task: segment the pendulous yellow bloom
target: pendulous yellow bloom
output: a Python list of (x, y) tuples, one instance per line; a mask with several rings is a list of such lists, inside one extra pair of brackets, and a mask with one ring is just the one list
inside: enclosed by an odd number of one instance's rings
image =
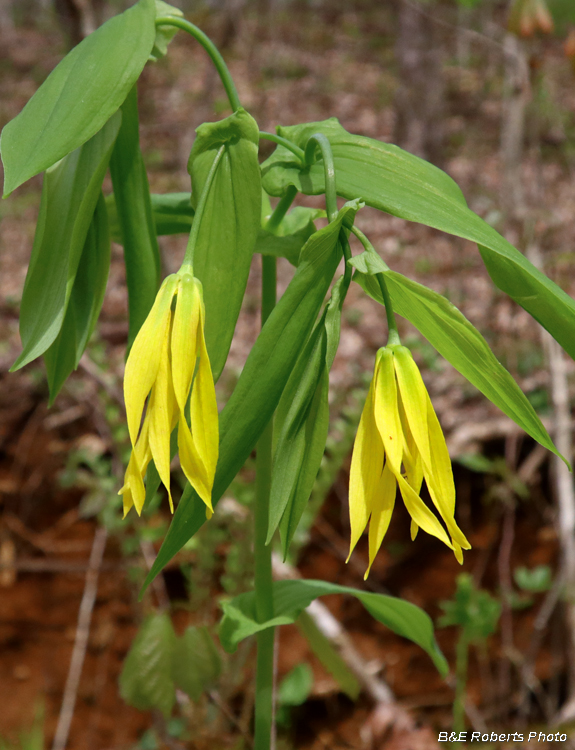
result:
[[(419, 527), (438, 538), (453, 550), (458, 561), (463, 561), (462, 550), (471, 546), (455, 522), (455, 490), (450, 458), (442, 431), (419, 371), (408, 349), (400, 345), (380, 349), (377, 354), (374, 374), (361, 418), (352, 456), (349, 495), (351, 531), (350, 555), (369, 522), (369, 563), (366, 578), (389, 525), (394, 505), (398, 484), (405, 505), (412, 518), (411, 533), (413, 540)], [(423, 479), (425, 479), (432, 501), (446, 528), (419, 497)]]
[[(133, 505), (140, 515), (145, 499), (144, 478), (149, 462), (153, 459), (160, 478), (168, 491), (171, 510), (173, 505), (170, 489), (170, 436), (176, 425), (180, 464), (186, 477), (206, 505), (208, 518), (213, 513), (211, 495), (218, 454), (219, 435), (217, 406), (213, 378), (204, 338), (204, 308), (201, 283), (193, 275), (191, 266), (184, 265), (177, 274), (170, 275), (164, 280), (151, 310), (133, 344), (126, 365), (124, 380), (124, 393), (129, 433), (133, 449), (122, 490), (125, 515)], [(143, 424), (142, 417), (147, 398), (147, 407)], [(189, 399), (189, 422), (186, 418)]]

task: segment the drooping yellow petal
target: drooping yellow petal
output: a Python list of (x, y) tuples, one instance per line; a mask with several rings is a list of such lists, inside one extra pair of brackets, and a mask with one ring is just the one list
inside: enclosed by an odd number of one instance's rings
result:
[(430, 451), (427, 418), (427, 403), (428, 395), (419, 370), (409, 350), (401, 345), (393, 348), (395, 370), (402, 402), (410, 430), (424, 465), (431, 466), (431, 456)]
[(174, 312), (171, 339), (172, 376), (174, 391), (181, 415), (184, 413), (194, 374), (198, 353), (197, 340), (198, 326), (200, 322), (200, 309), (201, 301), (196, 289), (194, 277), (187, 273), (181, 275), (178, 282), (176, 307)]
[(161, 480), (168, 492), (170, 507), (173, 513), (173, 504), (170, 487), (170, 465), (171, 461), (170, 448), (170, 441), (172, 426), (177, 405), (172, 385), (169, 356), (169, 341), (170, 333), (169, 326), (167, 326), (161, 348), (160, 361), (155, 382), (152, 390), (148, 407), (149, 413), (149, 443), (152, 457)]
[(448, 536), (436, 517), (401, 475), (396, 475), (403, 500), (409, 513), (416, 524), (428, 533), (435, 536), (447, 545), (451, 550), (453, 547)]
[(133, 506), (137, 504), (142, 497), (142, 492), (145, 499), (145, 490), (140, 472), (138, 467), (134, 449), (129, 461), (124, 480), (124, 484), (118, 493), (123, 496), (123, 516), (125, 517)]
[(184, 416), (182, 415), (178, 424), (178, 441), (180, 464), (185, 475), (192, 486), (206, 505), (209, 510), (213, 512), (211, 497), (211, 493), (213, 484), (213, 475), (209, 478), (204, 464), (199, 456), (193, 441), (191, 433)]
[(132, 451), (125, 476), (124, 485), (118, 494), (123, 494), (124, 518), (134, 505), (139, 516), (140, 515), (145, 501), (146, 492), (143, 480), (149, 463), (151, 459), (151, 453), (149, 445), (149, 411), (147, 414), (135, 447)]
[[(205, 467), (209, 483), (210, 495), (213, 484), (219, 452), (219, 419), (215, 389), (212, 372), (204, 336), (204, 308), (202, 300), (200, 306), (200, 320), (197, 331), (197, 338), (199, 361), (193, 385), (190, 407), (191, 428), (192, 436), (197, 452)], [(199, 294), (201, 295), (201, 287), (197, 281)], [(210, 509), (212, 503), (206, 503)]]
[(403, 453), (403, 444), (404, 440), (401, 425), (398, 406), (397, 390), (392, 351), (384, 348), (379, 351), (376, 364), (375, 387), (374, 393), (375, 401), (374, 405), (377, 428), (382, 440), (387, 460), (392, 471), (396, 475), (400, 473)]
[(374, 379), (371, 384), (363, 410), (354, 444), (350, 471), (349, 494), (350, 523), (351, 529), (350, 550), (348, 559), (367, 525), (383, 468), (384, 460), (384, 453), (383, 444), (375, 423), (374, 408)]
[(387, 462), (382, 473), (372, 507), (369, 530), (369, 564), (363, 579), (367, 579), (372, 565), (386, 533), (390, 522), (395, 503), (397, 484), (396, 480)]
[(409, 426), (400, 391), (398, 394), (398, 403), (400, 418), (404, 439), (403, 465), (405, 470), (407, 481), (418, 495), (420, 492), (423, 480), (423, 470), (421, 458)]
[[(425, 476), (432, 500), (444, 521), (454, 543), (454, 547), (469, 549), (471, 546), (466, 538), (457, 525), (454, 517), (455, 507), (455, 488), (450, 457), (442, 430), (430, 400), (427, 395), (427, 408), (431, 454), (432, 471), (428, 475), (424, 467)], [(460, 562), (462, 561), (461, 550), (457, 556)]]
[(132, 446), (135, 446), (140, 428), (142, 415), (146, 399), (156, 379), (162, 353), (162, 346), (170, 318), (170, 308), (177, 281), (176, 275), (172, 275), (165, 279), (149, 314), (137, 335), (130, 352), (126, 365), (124, 379), (124, 390), (128, 427)]

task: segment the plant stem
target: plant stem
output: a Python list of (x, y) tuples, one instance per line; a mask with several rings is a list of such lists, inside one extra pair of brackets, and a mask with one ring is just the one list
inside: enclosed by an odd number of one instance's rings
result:
[[(453, 709), (453, 730), (457, 735), (465, 730), (465, 703), (468, 662), (468, 640), (462, 632), (458, 640), (456, 648), (456, 688)], [(451, 745), (455, 748), (460, 747), (460, 743), (456, 742)]]
[(235, 85), (228, 68), (221, 54), (215, 45), (207, 35), (192, 23), (182, 18), (169, 16), (165, 17), (157, 18), (155, 22), (155, 26), (172, 26), (185, 31), (195, 38), (205, 49), (214, 63), (227, 94), (231, 107), (234, 112), (238, 110), (241, 106)]
[[(281, 198), (267, 222), (265, 228), (269, 232), (273, 234), (275, 233), (297, 194), (297, 189), (293, 186), (289, 186), (286, 191), (285, 195)], [(274, 281), (274, 302), (269, 310), (268, 315), (275, 305), (275, 279)], [(262, 304), (262, 326), (265, 321), (264, 319), (263, 306)], [(262, 278), (262, 289), (264, 289), (265, 285)], [(267, 314), (264, 318), (267, 319)]]
[(305, 150), (305, 160), (306, 164), (311, 165), (316, 147), (319, 147), (321, 152), (324, 163), (326, 206), (329, 222), (331, 222), (336, 218), (338, 213), (337, 204), (337, 198), (335, 178), (335, 170), (332, 150), (331, 145), (327, 137), (321, 133), (315, 133), (308, 139)]
[(346, 295), (352, 279), (353, 267), (348, 262), (351, 258), (351, 251), (348, 239), (344, 229), (342, 228), (339, 235), (340, 243), (342, 247), (345, 266), (344, 271), (344, 283), (343, 281), (344, 288), (342, 291), (344, 296)]
[[(269, 500), (271, 483), (272, 461), (273, 417), (264, 430), (257, 444), (256, 463), (256, 490), (254, 516), (254, 545), (256, 618), (261, 623), (274, 617), (271, 546), (266, 546), (269, 512)], [(274, 628), (269, 628), (257, 634), (257, 662), (256, 685), (254, 750), (270, 750), (274, 724), (273, 687), (274, 675)], [(272, 256), (262, 256), (262, 299), (261, 312), (262, 328), (276, 304), (276, 258)], [(293, 195), (289, 202), (286, 199), (279, 212), (280, 203), (270, 219), (270, 223), (275, 217), (278, 224), (292, 200)]]
[(401, 344), (392, 304), (383, 273), (376, 274), (384, 302), (388, 326), (388, 346), (398, 345)]
[(260, 139), (263, 139), (271, 141), (283, 146), (295, 155), (303, 162), (305, 158), (305, 152), (299, 147), (287, 139), (276, 134), (260, 131), (259, 134)]

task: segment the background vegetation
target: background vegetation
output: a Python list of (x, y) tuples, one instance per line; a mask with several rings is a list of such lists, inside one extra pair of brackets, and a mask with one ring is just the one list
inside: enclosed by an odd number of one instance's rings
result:
[[(38, 362), (8, 376), (19, 349), (17, 315), (39, 201), (41, 179), (33, 179), (0, 206), (0, 646), (0, 748), (64, 747), (63, 725), (71, 719), (68, 748), (248, 748), (253, 698), (253, 646), (247, 641), (232, 658), (222, 656), (214, 628), (221, 598), (250, 587), (252, 466), (243, 469), (215, 514), (139, 605), (137, 591), (170, 520), (160, 497), (141, 518), (121, 519), (119, 488), (129, 448), (121, 393), (127, 306), (121, 248), (115, 244), (103, 318), (80, 367), (49, 411), (44, 371)], [(327, 606), (281, 631), (278, 656), (280, 748), (430, 748), (455, 721), (477, 731), (572, 731), (575, 720), (575, 618), (569, 592), (574, 579), (573, 486), (545, 451), (524, 437), (404, 323), (402, 333), (421, 367), (455, 460), (459, 523), (473, 545), (461, 571), (448, 549), (422, 534), (411, 544), (407, 513), (397, 512), (368, 582), (362, 582), (368, 551), (361, 543), (348, 566), (347, 488), (350, 451), (377, 348), (385, 341), (384, 313), (352, 287), (331, 382), (331, 423), (329, 445), (289, 568), (277, 566), (277, 576), (303, 575), (400, 595), (425, 608), (438, 624), (438, 638), (453, 671), (444, 683), (422, 651), (371, 621), (354, 600), (328, 596)], [(244, 103), (263, 129), (336, 115), (348, 130), (397, 143), (443, 167), (461, 186), (471, 206), (574, 296), (575, 22), (570, 0), (505, 2), (284, 0), (223, 0), (206, 3), (173, 1), (223, 49)], [(390, 267), (423, 281), (451, 299), (482, 332), (537, 408), (564, 454), (571, 454), (573, 367), (520, 309), (491, 286), (475, 245), (365, 209), (358, 220)], [(145, 69), (139, 90), (143, 149), (153, 192), (189, 190), (185, 166), (198, 124), (229, 114), (224, 92), (202, 49), (178, 35), (167, 58)], [(0, 7), (0, 126), (13, 117), (73, 43), (128, 3), (110, 0), (2, 0)], [(259, 266), (255, 263), (227, 368), (218, 386), (221, 404), (232, 388), (258, 329)], [(152, 692), (174, 689), (168, 655), (174, 651), (198, 681), (175, 692), (176, 708), (166, 717)], [(165, 236), (161, 243), (165, 273), (178, 269), (186, 239)], [(68, 677), (71, 655), (84, 640), (87, 649), (75, 682)], [(136, 632), (140, 635), (121, 682), (118, 677)], [(279, 261), (281, 292), (291, 276), (289, 264)], [(92, 620), (77, 620), (82, 596)], [(162, 668), (150, 669), (150, 645)], [(133, 688), (134, 684), (152, 686), (144, 696)]]

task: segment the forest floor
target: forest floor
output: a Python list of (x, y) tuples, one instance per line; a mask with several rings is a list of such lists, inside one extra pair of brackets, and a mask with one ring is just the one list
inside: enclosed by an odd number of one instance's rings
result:
[[(121, 478), (127, 438), (122, 430), (121, 384), (127, 327), (127, 303), (121, 248), (116, 245), (99, 329), (84, 363), (49, 410), (43, 367), (36, 362), (14, 374), (7, 373), (19, 350), (18, 310), (38, 209), (42, 179), (35, 177), (0, 206), (0, 615), (0, 737), (12, 738), (31, 725), (36, 705), (44, 705), (46, 739), (51, 742), (59, 713), (96, 524), (89, 504), (113, 499)], [(445, 362), (404, 320), (401, 331), (420, 366), (455, 460), (459, 523), (473, 545), (461, 568), (448, 549), (421, 533), (411, 544), (407, 512), (398, 506), (367, 586), (403, 597), (425, 609), (435, 621), (441, 614), (439, 602), (452, 598), (460, 571), (471, 573), (477, 585), (498, 596), (502, 580), (520, 566), (557, 565), (557, 545), (548, 458)], [(387, 141), (392, 140), (396, 80), (386, 15), (366, 18), (350, 13), (335, 26), (308, 19), (297, 25), (284, 18), (273, 28), (246, 17), (226, 53), (243, 104), (256, 118), (262, 130), (336, 116), (347, 130)], [(385, 680), (412, 721), (394, 723), (364, 695), (354, 702), (344, 696), (295, 626), (282, 627), (279, 644), (278, 678), (304, 660), (312, 666), (315, 681), (308, 701), (292, 711), (291, 728), (281, 735), (282, 747), (304, 750), (378, 748), (416, 750), (437, 747), (438, 733), (452, 727), (453, 681), (444, 682), (420, 648), (390, 633), (367, 615), (355, 600), (332, 596), (325, 599), (376, 676)], [(118, 694), (118, 675), (142, 616), (153, 608), (156, 594), (136, 601), (146, 542), (156, 543), (169, 520), (165, 509), (147, 520), (143, 533), (111, 522), (68, 747), (72, 750), (118, 750), (178, 745), (159, 718), (126, 705)], [(365, 208), (356, 221), (389, 265), (447, 296), (482, 333), (545, 418), (549, 419), (548, 380), (538, 328), (527, 314), (494, 289), (474, 244)], [(373, 367), (375, 350), (386, 342), (384, 311), (353, 285), (346, 304), (340, 348), (332, 371), (330, 397), (335, 424), (343, 413), (353, 415), (342, 439), (349, 443), (342, 465), (334, 465), (333, 483), (296, 561), (301, 575), (362, 588), (368, 545), (360, 543), (349, 566), (345, 564), (348, 543), (347, 494), (350, 442)], [(153, 192), (190, 190), (185, 164), (199, 123), (229, 114), (223, 92), (202, 51), (191, 40), (177, 36), (166, 59), (146, 68), (140, 85), (141, 137)], [(527, 153), (523, 176), (533, 207), (532, 232), (543, 255), (545, 271), (573, 296), (575, 292), (575, 198), (572, 157), (553, 135), (575, 108), (575, 92), (557, 45), (550, 43), (540, 51), (548, 99), (540, 121), (539, 145)], [(498, 51), (480, 50), (489, 66), (445, 67), (449, 93), (447, 171), (461, 186), (471, 207), (524, 249), (524, 236), (499, 212), (501, 87)], [(512, 644), (496, 632), (485, 651), (472, 649), (469, 684), (471, 729), (512, 733), (520, 730), (518, 665), (533, 641), (533, 624), (544, 596), (541, 592), (511, 611)], [(192, 571), (184, 576), (175, 564), (164, 577), (178, 631), (190, 623), (215, 624), (220, 594), (245, 584), (249, 561), (229, 557), (230, 543), (220, 533), (178, 557)], [(0, 41), (0, 126), (13, 118), (64, 53), (62, 34), (52, 27), (5, 30)], [(244, 748), (241, 730), (249, 729), (249, 698), (253, 680), (253, 660), (249, 652), (228, 693), (226, 711), (236, 716), (235, 723), (207, 699), (191, 711), (182, 746), (197, 748)], [(259, 265), (254, 263), (245, 303), (218, 396), (224, 403), (258, 332)], [(565, 640), (559, 615), (551, 620), (537, 658), (536, 674), (553, 712), (565, 691)], [(186, 243), (182, 236), (161, 239), (165, 272), (177, 270)], [(453, 670), (457, 634), (455, 628), (439, 628), (437, 639)], [(534, 699), (526, 729), (546, 730), (546, 713)], [(224, 32), (216, 15), (199, 19), (216, 39)], [(490, 458), (489, 471), (471, 471), (469, 454)], [(284, 290), (293, 269), (280, 260), (278, 285)], [(505, 516), (512, 536), (501, 534)], [(239, 524), (240, 544), (248, 532)], [(239, 509), (230, 497), (230, 515)], [(221, 584), (223, 571), (233, 583)], [(309, 197), (304, 205), (322, 205)]]

